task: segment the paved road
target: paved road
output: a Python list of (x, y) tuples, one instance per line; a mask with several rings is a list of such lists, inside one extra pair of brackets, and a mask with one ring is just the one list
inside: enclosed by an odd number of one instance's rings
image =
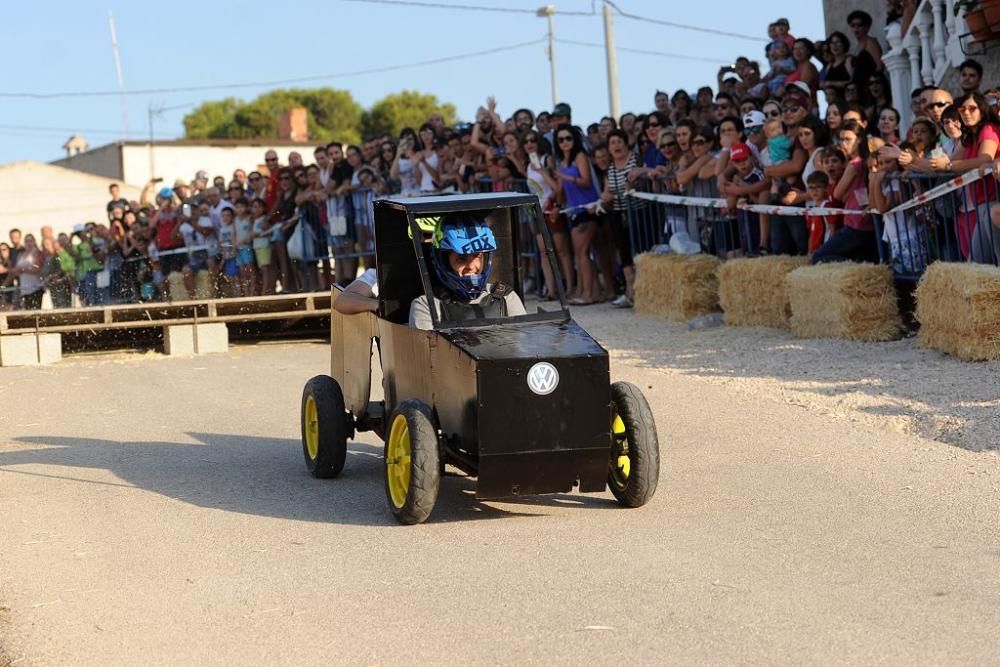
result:
[(198, 359), (77, 357), (50, 368), (0, 369), (0, 648), (14, 664), (408, 664), (813, 663), (995, 663), (1000, 655), (1000, 474), (995, 457), (856, 425), (851, 427), (765, 397), (741, 395), (694, 377), (613, 362), (613, 374), (644, 386), (658, 420), (664, 462), (658, 496), (642, 510), (621, 510), (609, 496), (566, 495), (515, 502), (477, 502), (467, 479), (447, 477), (429, 524), (397, 527), (385, 507), (378, 444), (368, 437), (352, 444), (344, 476), (334, 481), (313, 480), (304, 472), (298, 438), (298, 404), (302, 383), (327, 366), (328, 348), (317, 344), (238, 346), (231, 354)]

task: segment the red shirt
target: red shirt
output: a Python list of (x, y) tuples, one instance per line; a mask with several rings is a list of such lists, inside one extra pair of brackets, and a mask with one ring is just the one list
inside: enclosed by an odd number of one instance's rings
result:
[(279, 194), (279, 175), (280, 167), (275, 167), (268, 178), (264, 201), (265, 207), (265, 211), (269, 213), (273, 211), (277, 203)]
[(164, 250), (177, 248), (183, 245), (183, 238), (176, 238), (174, 233), (179, 223), (175, 211), (168, 205), (157, 212), (154, 217), (154, 221), (156, 232), (156, 244), (158, 250)]
[[(973, 145), (963, 147), (962, 159), (967, 160), (978, 157), (983, 143), (987, 140), (992, 140), (1000, 147), (1000, 136), (996, 127), (990, 124), (985, 124), (980, 131)], [(995, 201), (997, 197), (996, 179), (992, 177), (987, 177), (969, 186), (973, 200), (977, 204), (982, 204), (988, 201)], [(996, 158), (996, 153), (991, 157)]]

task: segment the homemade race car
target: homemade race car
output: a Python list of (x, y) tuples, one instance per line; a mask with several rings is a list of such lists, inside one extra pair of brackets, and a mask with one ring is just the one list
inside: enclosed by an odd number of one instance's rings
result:
[[(304, 387), (301, 406), (302, 447), (307, 468), (315, 478), (336, 477), (344, 467), (348, 441), (359, 431), (374, 431), (384, 442), (385, 490), (390, 510), (402, 524), (422, 523), (433, 510), (446, 463), (477, 479), (478, 499), (567, 492), (577, 486), (581, 492), (603, 492), (608, 485), (620, 505), (640, 507), (654, 495), (659, 477), (659, 447), (653, 415), (639, 388), (626, 382), (610, 383), (608, 353), (573, 320), (567, 308), (551, 240), (535, 194), (483, 194), (379, 200), (373, 203), (378, 284), (378, 313), (331, 316), (331, 375), (316, 375)], [(505, 285), (523, 299), (519, 265), (523, 219), (538, 237), (543, 261), (549, 262), (558, 287), (558, 301), (539, 306), (536, 313), (502, 318), (449, 320), (445, 308), (430, 307), (434, 330), (421, 330), (408, 325), (410, 306), (417, 297), (440, 294), (444, 287), (432, 268), (430, 235), (438, 219), (469, 213), (488, 224), (496, 239), (490, 282)], [(383, 371), (384, 401), (371, 401), (371, 362), (374, 339)]]

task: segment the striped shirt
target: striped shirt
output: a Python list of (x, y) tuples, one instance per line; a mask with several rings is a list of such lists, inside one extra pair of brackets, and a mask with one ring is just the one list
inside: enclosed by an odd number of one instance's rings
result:
[(633, 154), (629, 154), (628, 158), (623, 168), (618, 168), (613, 161), (608, 169), (607, 176), (607, 183), (608, 191), (613, 195), (613, 209), (616, 211), (623, 211), (636, 208), (641, 204), (638, 199), (626, 196), (625, 191), (630, 188), (627, 176), (629, 171), (637, 167), (636, 159)]

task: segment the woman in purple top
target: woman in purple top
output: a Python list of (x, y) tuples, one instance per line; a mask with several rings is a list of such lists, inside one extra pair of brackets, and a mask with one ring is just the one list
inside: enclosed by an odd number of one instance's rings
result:
[(563, 193), (567, 208), (574, 254), (576, 260), (578, 276), (575, 293), (570, 295), (569, 303), (573, 305), (587, 305), (599, 301), (597, 280), (590, 259), (590, 251), (597, 229), (597, 219), (586, 207), (597, 203), (599, 197), (593, 181), (591, 163), (583, 148), (582, 141), (576, 130), (569, 124), (560, 124), (555, 131), (556, 147), (556, 179)]

